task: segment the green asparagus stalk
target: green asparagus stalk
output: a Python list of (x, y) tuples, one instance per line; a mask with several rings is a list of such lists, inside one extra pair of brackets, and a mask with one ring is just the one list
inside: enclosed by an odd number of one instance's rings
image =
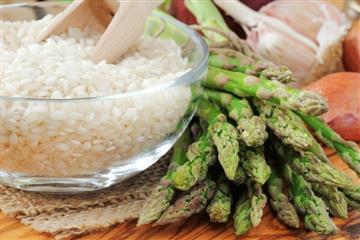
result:
[(270, 168), (266, 162), (264, 154), (263, 149), (262, 147), (257, 147), (255, 148), (247, 148), (244, 153), (245, 157), (245, 160), (241, 163), (243, 168), (251, 179), (261, 185), (265, 184), (269, 177), (271, 172)]
[(343, 139), (324, 122), (318, 118), (310, 116), (296, 110), (296, 112), (306, 124), (310, 126), (315, 132), (316, 136), (329, 146), (331, 148), (336, 150), (338, 154), (350, 168), (352, 168), (360, 176), (360, 151), (358, 146), (354, 143)]
[(209, 216), (211, 222), (222, 223), (228, 222), (227, 221), (231, 212), (232, 201), (232, 196), (229, 183), (226, 178), (227, 177), (223, 174), (219, 174), (221, 175), (218, 177), (216, 190), (214, 195), (206, 210)]
[(314, 183), (313, 182), (312, 187), (313, 191), (324, 201), (326, 205), (329, 209), (329, 212), (334, 216), (343, 218), (347, 218), (347, 209), (348, 207), (346, 199), (344, 194), (336, 188)]
[(312, 153), (308, 154), (305, 152), (303, 156), (301, 156), (291, 149), (281, 144), (279, 140), (275, 138), (272, 138), (272, 142), (278, 155), (283, 161), (288, 163), (297, 173), (302, 175), (306, 180), (312, 183), (316, 183), (323, 184), (333, 187), (337, 187), (343, 189), (353, 189), (353, 184), (352, 180), (348, 176), (344, 174), (328, 163), (318, 160)]
[(141, 225), (149, 223), (158, 219), (161, 215), (170, 205), (174, 197), (175, 193), (175, 189), (170, 183), (170, 177), (175, 170), (181, 165), (185, 163), (187, 160), (185, 153), (191, 141), (190, 132), (188, 128), (176, 143), (174, 146), (172, 156), (170, 160), (170, 164), (166, 175), (161, 179), (159, 183), (154, 189), (146, 200), (144, 205), (141, 211), (139, 216), (137, 225)]
[(294, 206), (293, 206), (285, 192), (284, 183), (277, 169), (273, 165), (271, 169), (271, 174), (267, 184), (268, 191), (270, 195), (270, 203), (272, 208), (276, 213), (278, 218), (285, 224), (291, 227), (295, 228), (299, 228), (300, 221)]
[[(218, 29), (224, 31), (230, 31), (224, 20), (220, 12), (210, 0), (204, 0), (200, 1), (196, 0), (185, 0), (185, 4), (188, 10), (194, 15), (196, 19), (198, 24), (203, 27), (208, 27)], [(213, 31), (206, 31), (202, 31), (206, 38), (212, 42), (223, 42), (229, 40), (221, 35)]]
[(276, 104), (282, 107), (293, 110), (299, 110), (308, 114), (317, 116), (327, 111), (327, 105), (322, 96), (312, 92), (291, 88), (276, 81), (272, 81), (238, 72), (233, 72), (210, 66), (209, 69), (207, 78), (203, 80), (203, 85), (207, 87), (213, 88), (230, 92), (240, 97), (256, 97), (260, 99), (267, 100), (271, 103)]
[(181, 220), (189, 217), (204, 210), (208, 202), (212, 197), (215, 191), (215, 182), (209, 179), (205, 179), (205, 181), (201, 182), (188, 192), (181, 196), (163, 213), (158, 221), (153, 225), (163, 225)]
[(347, 202), (349, 207), (356, 210), (360, 211), (360, 187), (358, 186), (351, 190), (342, 190), (343, 194), (344, 192), (345, 199)]
[(295, 78), (293, 74), (287, 67), (283, 66), (277, 66), (267, 61), (253, 58), (235, 50), (222, 48), (210, 48), (209, 65), (211, 66), (221, 68), (226, 70), (245, 73), (247, 74), (266, 78), (270, 80), (275, 80), (284, 83), (288, 83), (294, 81)]
[(229, 117), (234, 120), (237, 124), (237, 128), (240, 134), (240, 139), (244, 141), (247, 146), (259, 146), (263, 145), (268, 136), (265, 123), (260, 117), (254, 115), (251, 107), (247, 99), (240, 99), (228, 93), (212, 90), (205, 90), (204, 95), (209, 99), (227, 111)]
[(243, 164), (239, 164), (237, 168), (235, 176), (233, 181), (236, 185), (240, 185), (244, 183), (246, 179), (246, 172), (242, 165)]
[(289, 190), (293, 200), (296, 208), (300, 213), (304, 215), (305, 227), (316, 232), (320, 234), (332, 234), (337, 232), (337, 228), (330, 218), (325, 205), (321, 198), (316, 197), (312, 190), (311, 186), (302, 176), (297, 174), (290, 168), (288, 164), (285, 164), (283, 169), (285, 178), (289, 184)]
[(266, 196), (262, 192), (261, 185), (247, 181), (247, 191), (241, 195), (236, 205), (235, 211), (233, 216), (234, 220), (234, 226), (236, 235), (241, 235), (247, 232), (253, 227), (257, 226), (260, 222), (263, 214), (263, 208), (265, 207), (267, 199)]
[(234, 180), (234, 179), (239, 161), (239, 150), (238, 133), (235, 127), (226, 121), (226, 117), (220, 110), (217, 105), (211, 103), (205, 99), (201, 99), (199, 103), (198, 109), (197, 113), (199, 117), (205, 120), (209, 125), (208, 130), (211, 137), (217, 149), (218, 153), (218, 159), (226, 175), (229, 180)]
[(314, 153), (318, 158), (325, 162), (328, 162), (328, 159), (321, 146), (315, 139), (312, 135), (308, 130), (302, 120), (295, 114), (291, 111), (286, 110), (259, 100), (254, 100), (254, 103), (261, 116), (266, 123), (269, 128), (272, 129), (276, 136), (278, 136), (284, 144), (293, 146), (292, 147), (296, 150), (301, 152), (305, 151)]
[(216, 159), (215, 149), (212, 141), (209, 134), (206, 131), (199, 139), (199, 140), (190, 145), (186, 153), (186, 157), (189, 158), (187, 162), (180, 166), (171, 174), (170, 179), (173, 186), (178, 189), (184, 191), (188, 190), (195, 185), (200, 181), (204, 180), (208, 171), (209, 166), (215, 163)]

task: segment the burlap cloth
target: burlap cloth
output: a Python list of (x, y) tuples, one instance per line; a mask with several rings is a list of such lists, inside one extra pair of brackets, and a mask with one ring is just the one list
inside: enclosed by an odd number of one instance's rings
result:
[(81, 194), (62, 195), (58, 194), (42, 194), (17, 190), (0, 184), (0, 207), (2, 212), (18, 219), (24, 224), (28, 225), (38, 232), (43, 232), (52, 234), (57, 239), (70, 239), (80, 235), (84, 235), (88, 233), (107, 228), (130, 219), (137, 218), (142, 205), (152, 189), (165, 174), (167, 168), (169, 156), (165, 156), (150, 168), (142, 173), (121, 183), (104, 190), (89, 193)]

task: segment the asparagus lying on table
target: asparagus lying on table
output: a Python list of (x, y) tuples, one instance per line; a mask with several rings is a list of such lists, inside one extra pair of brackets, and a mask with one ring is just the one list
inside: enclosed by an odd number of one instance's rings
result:
[(278, 218), (285, 224), (291, 227), (295, 228), (299, 228), (300, 221), (294, 206), (293, 206), (285, 192), (284, 183), (281, 176), (276, 168), (273, 165), (271, 169), (271, 174), (269, 180), (267, 181), (267, 185), (268, 191), (270, 195), (270, 203), (272, 208), (276, 213)]
[(191, 142), (190, 131), (187, 129), (173, 147), (173, 151), (167, 173), (160, 181), (158, 185), (154, 188), (152, 192), (147, 199), (141, 211), (139, 216), (137, 225), (147, 224), (158, 219), (161, 215), (169, 206), (174, 197), (175, 193), (175, 189), (170, 182), (170, 177), (175, 170), (181, 165), (185, 163), (187, 159), (185, 155), (186, 150)]
[(237, 128), (240, 133), (240, 137), (244, 142), (247, 146), (259, 146), (263, 145), (268, 136), (265, 123), (260, 117), (254, 115), (251, 107), (247, 99), (240, 99), (228, 93), (218, 91), (214, 90), (205, 90), (204, 95), (209, 99), (227, 111), (229, 117), (234, 120), (237, 124)]
[(246, 177), (246, 172), (241, 163), (240, 162), (236, 170), (235, 176), (233, 181), (235, 184), (236, 185), (240, 185), (244, 183), (246, 179), (247, 175)]
[(261, 185), (265, 184), (269, 177), (271, 172), (270, 168), (266, 162), (264, 154), (263, 149), (262, 147), (257, 147), (255, 148), (247, 148), (244, 152), (245, 158), (243, 162), (241, 163), (243, 168), (251, 179)]
[(297, 111), (296, 113), (300, 116), (302, 120), (314, 130), (317, 137), (318, 137), (331, 148), (336, 150), (337, 152), (347, 165), (355, 171), (360, 176), (360, 151), (358, 146), (354, 143), (343, 139), (324, 122), (318, 118), (307, 115), (301, 112)]
[(344, 193), (345, 199), (347, 202), (349, 207), (352, 209), (360, 211), (360, 201), (359, 196), (360, 192), (360, 188), (359, 187), (355, 190), (343, 190), (342, 192)]
[(344, 194), (336, 188), (332, 187), (329, 187), (325, 185), (313, 183), (312, 188), (318, 197), (319, 196), (324, 201), (326, 205), (329, 209), (329, 212), (334, 216), (343, 218), (347, 218), (347, 209), (348, 207), (346, 199)]
[(231, 212), (232, 200), (232, 196), (229, 183), (226, 178), (224, 174), (220, 173), (219, 177), (218, 175), (216, 190), (214, 195), (206, 210), (209, 216), (211, 222), (223, 223), (227, 222)]
[(271, 103), (276, 104), (287, 109), (298, 110), (308, 114), (317, 116), (327, 111), (328, 108), (326, 102), (321, 95), (308, 91), (291, 88), (276, 81), (272, 81), (238, 72), (233, 72), (210, 66), (209, 68), (208, 75), (203, 81), (204, 86), (230, 92), (240, 97), (255, 97), (260, 99), (267, 100)]
[(217, 105), (211, 103), (205, 99), (201, 99), (199, 103), (198, 109), (197, 113), (200, 118), (206, 121), (209, 125), (208, 130), (211, 137), (215, 145), (218, 152), (218, 159), (220, 163), (224, 170), (225, 174), (229, 180), (234, 180), (234, 179), (239, 161), (239, 150), (238, 133), (235, 127), (226, 121), (226, 117), (221, 111)]
[(295, 114), (291, 111), (285, 110), (273, 105), (268, 104), (263, 101), (259, 100), (254, 100), (254, 103), (261, 116), (266, 123), (269, 128), (272, 129), (276, 136), (278, 136), (284, 144), (293, 146), (292, 147), (296, 150), (301, 152), (306, 151), (314, 153), (318, 158), (325, 162), (328, 162), (328, 160), (323, 150), (323, 149), (308, 130), (302, 120)]
[(318, 183), (323, 184), (334, 187), (338, 187), (342, 189), (353, 189), (353, 183), (351, 178), (341, 172), (331, 165), (326, 162), (323, 162), (318, 159), (312, 154), (307, 154), (306, 152), (301, 156), (293, 150), (285, 146), (276, 138), (272, 138), (272, 142), (276, 151), (279, 156), (283, 161), (288, 163), (297, 173), (302, 175), (306, 180), (312, 183)]
[(356, 185), (358, 186), (354, 186), (354, 188), (350, 190), (342, 190), (343, 194), (344, 193), (346, 201), (347, 201), (349, 207), (350, 207), (353, 209), (360, 211), (360, 186)]
[(257, 226), (260, 222), (263, 215), (263, 208), (265, 207), (267, 199), (265, 194), (263, 194), (261, 186), (259, 184), (249, 181), (247, 183), (247, 188), (246, 192), (241, 195), (236, 205), (235, 211), (233, 216), (234, 220), (234, 226), (236, 235), (241, 235), (247, 232), (253, 227)]
[(199, 139), (199, 140), (191, 144), (186, 153), (186, 157), (189, 158), (187, 162), (180, 166), (171, 174), (170, 178), (172, 185), (176, 187), (177, 189), (185, 191), (188, 190), (195, 185), (200, 181), (204, 180), (208, 171), (209, 166), (215, 163), (216, 160), (215, 149), (209, 133), (205, 132)]
[(214, 193), (215, 189), (215, 182), (209, 179), (205, 179), (205, 180), (197, 185), (188, 192), (181, 196), (163, 213), (158, 221), (153, 225), (162, 225), (175, 222), (189, 217), (204, 210), (208, 202), (212, 197)]
[(247, 74), (266, 78), (270, 80), (275, 80), (283, 83), (287, 83), (291, 82), (295, 80), (294, 74), (285, 66), (277, 66), (265, 60), (255, 59), (240, 52), (235, 50), (230, 49), (218, 48), (210, 48), (209, 65), (211, 66), (216, 67), (231, 71), (238, 72), (246, 73)]
[(300, 213), (304, 215), (304, 219), (305, 227), (318, 233), (323, 234), (332, 234), (337, 232), (337, 228), (330, 218), (325, 205), (321, 198), (317, 197), (312, 190), (311, 186), (302, 176), (297, 174), (290, 168), (288, 164), (285, 164), (283, 168), (285, 178), (289, 184), (289, 190), (293, 200), (296, 208)]

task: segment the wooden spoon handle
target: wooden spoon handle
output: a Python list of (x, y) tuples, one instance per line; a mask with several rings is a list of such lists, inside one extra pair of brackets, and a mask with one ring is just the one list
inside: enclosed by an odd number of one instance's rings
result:
[(91, 57), (92, 60), (97, 63), (105, 59), (109, 63), (113, 63), (117, 61), (121, 55), (127, 51), (132, 45), (136, 43), (137, 39), (143, 34), (145, 22), (147, 17), (152, 10), (160, 5), (161, 1), (156, 0), (138, 1), (131, 1), (125, 0), (120, 2), (120, 6), (113, 19), (102, 36), (97, 44)]
[(85, 0), (78, 0), (72, 2), (67, 8), (54, 19), (54, 21), (45, 31), (41, 32), (37, 39), (40, 42), (44, 40), (51, 35), (57, 35), (61, 34), (66, 31), (70, 27), (77, 27), (81, 29), (83, 28), (89, 18), (92, 14), (91, 10), (87, 1)]

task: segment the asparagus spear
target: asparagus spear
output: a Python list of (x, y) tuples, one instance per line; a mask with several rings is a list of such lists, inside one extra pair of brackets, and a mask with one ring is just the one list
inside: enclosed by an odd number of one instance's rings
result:
[(328, 163), (327, 162), (323, 162), (318, 159), (312, 154), (308, 154), (305, 152), (303, 156), (301, 156), (291, 149), (281, 144), (279, 140), (275, 138), (272, 138), (275, 149), (277, 153), (283, 161), (288, 163), (297, 173), (302, 175), (306, 180), (312, 183), (318, 183), (323, 184), (334, 187), (338, 187), (344, 189), (353, 189), (353, 183), (351, 179)]
[(200, 181), (204, 180), (208, 171), (209, 166), (216, 162), (215, 148), (209, 134), (206, 131), (199, 139), (199, 140), (190, 145), (186, 154), (188, 161), (179, 167), (171, 174), (170, 179), (173, 186), (180, 190), (184, 191), (188, 190), (195, 185)]
[(229, 184), (224, 174), (220, 174), (218, 178), (216, 190), (214, 195), (211, 201), (206, 210), (209, 216), (211, 222), (223, 223), (227, 222), (228, 219), (231, 212), (232, 198), (232, 196)]
[(175, 170), (181, 165), (185, 163), (187, 159), (185, 155), (185, 152), (191, 140), (190, 133), (189, 129), (187, 129), (176, 143), (174, 146), (172, 156), (170, 160), (170, 164), (166, 175), (161, 179), (159, 183), (154, 189), (146, 200), (144, 205), (141, 211), (139, 216), (137, 225), (141, 225), (149, 223), (158, 219), (161, 215), (169, 206), (174, 197), (175, 193), (175, 189), (170, 183), (170, 177)]
[[(222, 30), (227, 32), (229, 29), (224, 20), (221, 14), (210, 0), (204, 0), (200, 1), (196, 0), (185, 0), (185, 4), (187, 8), (195, 17), (199, 25), (203, 27), (208, 27)], [(204, 30), (203, 33), (209, 42), (223, 42), (229, 40), (221, 35), (213, 31), (208, 31)]]
[(228, 179), (233, 180), (235, 176), (237, 167), (240, 159), (238, 155), (239, 151), (238, 133), (235, 127), (229, 123), (226, 122), (226, 117), (220, 110), (217, 105), (215, 105), (204, 99), (201, 99), (199, 103), (198, 110), (197, 112), (200, 118), (204, 119), (209, 125), (208, 130), (211, 137), (217, 149), (218, 153), (218, 159)]
[(329, 212), (334, 216), (343, 218), (347, 218), (347, 208), (348, 208), (346, 199), (344, 194), (336, 188), (314, 183), (313, 182), (312, 187), (313, 191), (320, 197), (322, 198), (326, 205), (329, 209)]
[(319, 115), (327, 111), (327, 105), (322, 96), (312, 92), (291, 88), (276, 81), (272, 81), (238, 72), (233, 72), (210, 66), (209, 69), (207, 78), (203, 80), (203, 85), (207, 87), (223, 90), (234, 94), (240, 97), (256, 97), (260, 99), (267, 100), (272, 103), (288, 109), (299, 110), (311, 115)]
[(240, 185), (244, 183), (246, 179), (246, 172), (242, 165), (243, 164), (239, 164), (237, 168), (235, 176), (233, 181), (236, 185)]
[(350, 207), (353, 209), (360, 211), (360, 186), (358, 185), (356, 186), (354, 186), (354, 188), (350, 190), (342, 190), (343, 194), (344, 193), (346, 201), (347, 201), (349, 207)]
[(262, 185), (267, 181), (270, 175), (271, 171), (270, 167), (267, 165), (263, 151), (263, 147), (258, 147), (254, 148), (247, 148), (245, 152), (244, 153), (245, 156), (245, 160), (242, 164), (243, 169), (244, 169), (252, 180)]
[(239, 131), (241, 140), (243, 140), (247, 146), (259, 146), (263, 145), (268, 136), (265, 123), (260, 117), (254, 115), (251, 107), (247, 99), (240, 99), (228, 93), (212, 90), (207, 90), (203, 93), (206, 97), (227, 111), (230, 118), (237, 122), (237, 128)]
[(263, 214), (263, 208), (265, 207), (267, 199), (266, 196), (262, 192), (261, 186), (259, 184), (248, 181), (247, 184), (247, 191), (241, 196), (236, 205), (235, 212), (233, 216), (234, 220), (234, 226), (236, 235), (241, 235), (247, 232), (253, 227), (257, 226), (260, 222)]
[(153, 225), (162, 225), (175, 222), (189, 217), (194, 214), (201, 212), (206, 207), (207, 203), (212, 197), (214, 193), (215, 189), (215, 182), (209, 179), (205, 179), (205, 181), (201, 182), (188, 192), (181, 196), (163, 213), (158, 221)]
[(294, 81), (295, 78), (293, 74), (287, 67), (283, 66), (277, 66), (265, 60), (256, 59), (252, 57), (235, 50), (222, 48), (210, 48), (209, 65), (211, 66), (221, 68), (226, 70), (245, 73), (247, 74), (266, 78), (270, 80), (275, 80), (284, 83), (288, 83)]
[(339, 155), (349, 167), (353, 169), (360, 176), (360, 151), (358, 146), (354, 143), (343, 139), (324, 122), (318, 118), (310, 116), (296, 110), (296, 112), (301, 118), (304, 122), (314, 129), (316, 136), (318, 137), (331, 148), (336, 150)]
[(270, 203), (272, 208), (276, 213), (278, 218), (285, 224), (291, 227), (295, 228), (299, 228), (299, 218), (295, 209), (295, 208), (289, 199), (285, 192), (284, 183), (277, 169), (273, 165), (271, 169), (271, 174), (269, 179), (267, 183), (268, 191), (270, 195)]
[(285, 178), (289, 184), (289, 190), (293, 200), (296, 208), (300, 213), (304, 215), (305, 227), (318, 233), (323, 234), (332, 234), (337, 232), (337, 228), (327, 213), (325, 204), (320, 198), (316, 197), (312, 190), (311, 186), (302, 176), (297, 174), (290, 168), (288, 164), (285, 164), (283, 169)]
[(306, 151), (314, 153), (318, 158), (325, 162), (329, 162), (320, 144), (316, 141), (312, 135), (308, 130), (302, 120), (295, 114), (291, 111), (286, 110), (278, 107), (274, 105), (267, 104), (263, 101), (255, 100), (254, 103), (261, 116), (264, 120), (269, 128), (272, 129), (276, 136), (278, 136), (284, 144), (293, 146), (292, 147), (296, 150), (301, 152)]

